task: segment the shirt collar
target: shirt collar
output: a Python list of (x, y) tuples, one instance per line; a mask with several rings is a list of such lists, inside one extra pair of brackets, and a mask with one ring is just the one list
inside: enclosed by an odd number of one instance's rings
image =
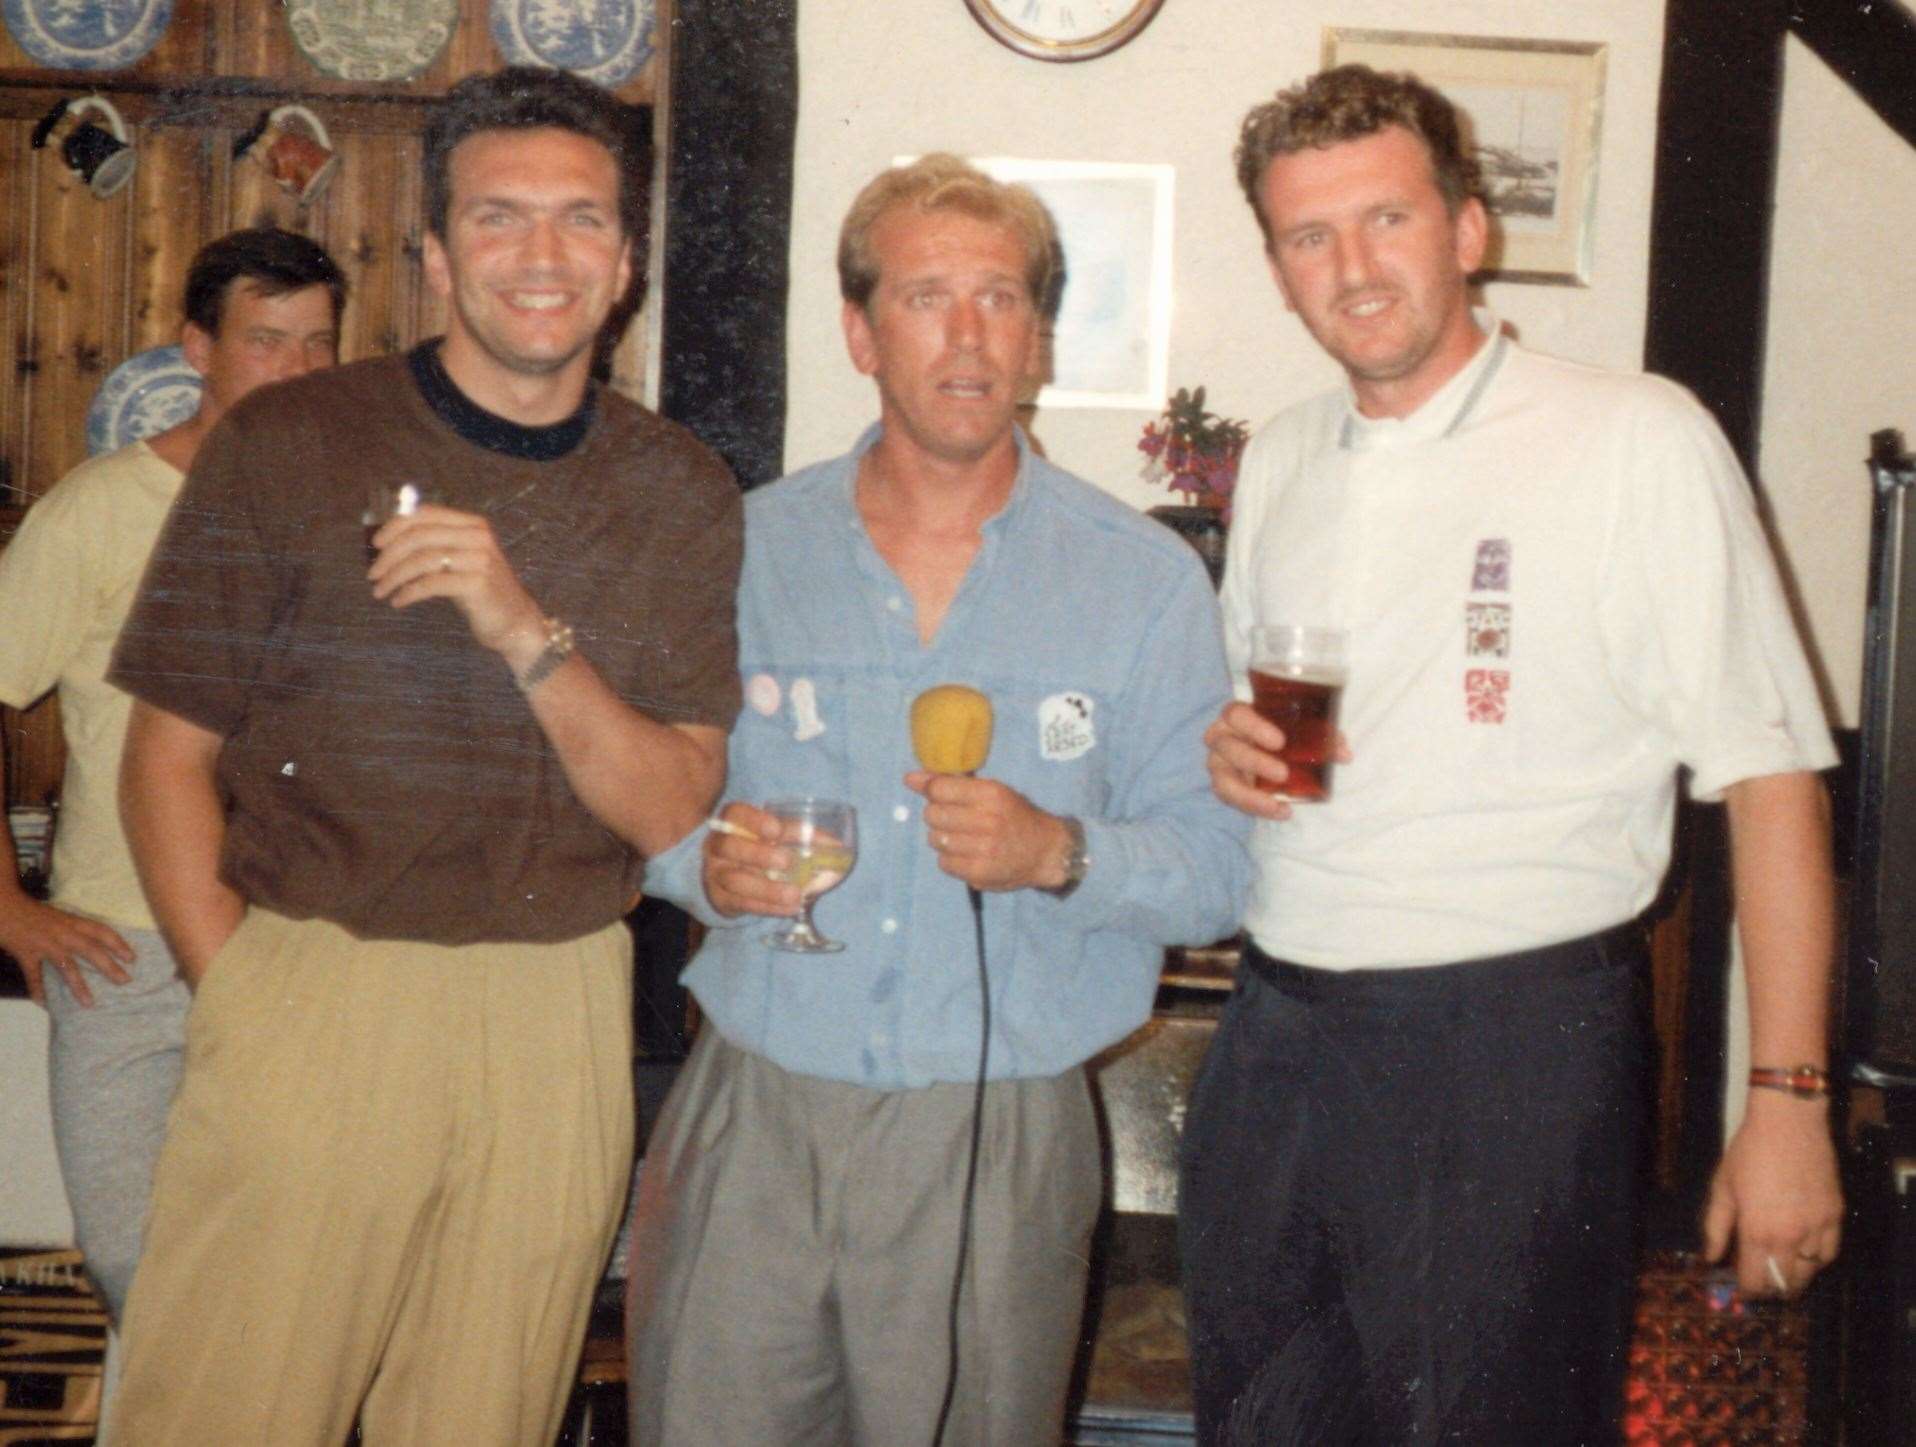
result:
[[(1031, 492), (1030, 475), (1037, 458), (1022, 427), (1014, 425), (1013, 435), (1018, 454), (1018, 465), (1011, 493), (1002, 509), (983, 523), (981, 530), (987, 537), (1008, 527), (1027, 507)], [(860, 436), (847, 456), (840, 497), (853, 523), (862, 526), (857, 514), (855, 491), (859, 467), (863, 457), (883, 434), (883, 422), (873, 422)]]
[(1465, 366), (1414, 412), (1403, 418), (1368, 418), (1358, 410), (1354, 389), (1346, 381), (1344, 417), (1339, 432), (1339, 445), (1346, 450), (1363, 451), (1445, 439), (1459, 430), (1470, 418), (1500, 368), (1509, 344), (1498, 318), (1486, 308), (1474, 308), (1472, 318), (1485, 339)]

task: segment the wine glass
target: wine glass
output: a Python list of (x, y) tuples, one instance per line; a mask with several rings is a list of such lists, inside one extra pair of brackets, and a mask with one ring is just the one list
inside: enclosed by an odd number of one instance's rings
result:
[(769, 801), (763, 808), (780, 822), (779, 844), (793, 855), (792, 865), (774, 878), (797, 885), (801, 892), (800, 915), (764, 938), (777, 949), (806, 954), (842, 952), (845, 946), (818, 933), (811, 916), (816, 898), (839, 884), (852, 871), (856, 858), (856, 810), (851, 804), (834, 800), (803, 798)]

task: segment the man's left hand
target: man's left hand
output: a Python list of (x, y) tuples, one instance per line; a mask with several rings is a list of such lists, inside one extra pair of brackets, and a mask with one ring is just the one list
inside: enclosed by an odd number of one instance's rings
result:
[(432, 598), (446, 598), (459, 608), (479, 645), (503, 655), (515, 671), (535, 658), (545, 645), (544, 615), (508, 563), (486, 516), (427, 504), (412, 515), (390, 519), (371, 538), (379, 553), (368, 572), (375, 598), (401, 609)]
[(1838, 1253), (1843, 1210), (1825, 1100), (1798, 1100), (1771, 1091), (1751, 1090), (1747, 1115), (1729, 1144), (1713, 1178), (1704, 1217), (1705, 1257), (1711, 1261), (1723, 1260), (1734, 1238), (1737, 1281), (1745, 1296), (1795, 1295)]
[(906, 776), (904, 783), (927, 800), (924, 816), (929, 838), (943, 871), (980, 890), (1007, 891), (1030, 887), (1053, 887), (1064, 882), (1064, 861), (1070, 847), (1070, 836), (1061, 820), (1034, 805), (1021, 794), (994, 779), (915, 771)]

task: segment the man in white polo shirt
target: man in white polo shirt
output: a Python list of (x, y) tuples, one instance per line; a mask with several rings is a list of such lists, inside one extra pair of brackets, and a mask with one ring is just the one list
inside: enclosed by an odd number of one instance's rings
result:
[(1631, 1315), (1649, 1052), (1641, 914), (1667, 869), (1679, 765), (1697, 798), (1727, 802), (1755, 1063), (1745, 1118), (1716, 1173), (1704, 1228), (1713, 1255), (1729, 1248), (1746, 1293), (1793, 1293), (1836, 1253), (1840, 1208), (1826, 1114), (1825, 1013), (1833, 930), (1827, 799), (1817, 773), (1835, 757), (1744, 478), (1718, 428), (1688, 394), (1663, 379), (1605, 373), (1525, 352), (1467, 298), (1489, 231), (1478, 180), (1447, 101), (1413, 79), (1342, 66), (1250, 112), (1237, 162), (1284, 300), (1345, 371), (1347, 386), (1284, 412), (1257, 436), (1243, 462), (1224, 590), (1228, 646), (1242, 685), (1254, 623), (1326, 624), (1347, 630), (1350, 667), (1340, 721), (1351, 751), (1327, 802), (1285, 803), (1279, 732), (1239, 702), (1206, 735), (1216, 793), (1259, 819), (1245, 968), (1197, 1088), (1186, 1133), (1181, 1225), (1202, 1442), (1566, 1445), (1615, 1440)]

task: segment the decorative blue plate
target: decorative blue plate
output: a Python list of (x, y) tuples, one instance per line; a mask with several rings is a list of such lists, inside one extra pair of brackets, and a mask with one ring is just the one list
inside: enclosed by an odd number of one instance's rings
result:
[(570, 71), (605, 87), (614, 88), (626, 81), (652, 56), (656, 0), (491, 0), (490, 29), (496, 45), (508, 63), (535, 65)]
[(88, 410), (85, 432), (89, 454), (100, 455), (169, 429), (193, 415), (200, 404), (202, 382), (199, 374), (187, 363), (178, 344), (149, 349), (126, 360), (109, 375), (96, 394)]
[(129, 67), (150, 51), (170, 24), (174, 0), (0, 0), (0, 15), (18, 45), (44, 67), (66, 70), (107, 71)]

